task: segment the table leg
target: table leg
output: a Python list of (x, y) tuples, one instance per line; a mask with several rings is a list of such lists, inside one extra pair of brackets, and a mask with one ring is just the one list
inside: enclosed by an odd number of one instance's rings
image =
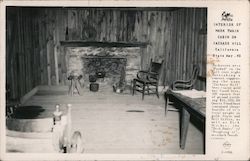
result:
[(206, 152), (206, 131), (205, 120), (203, 123), (203, 151), (205, 155)]
[(183, 149), (185, 148), (186, 139), (188, 130), (188, 127), (190, 119), (190, 115), (188, 111), (184, 108), (182, 108), (181, 124), (181, 132), (180, 130), (181, 134), (180, 143), (180, 148)]

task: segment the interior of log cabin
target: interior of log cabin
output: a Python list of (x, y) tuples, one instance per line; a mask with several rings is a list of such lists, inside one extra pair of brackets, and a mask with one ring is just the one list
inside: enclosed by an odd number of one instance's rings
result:
[(157, 7), (116, 7), (19, 7), (6, 7), (6, 70), (6, 111), (6, 153), (53, 153), (116, 154), (205, 154), (206, 85), (207, 8)]

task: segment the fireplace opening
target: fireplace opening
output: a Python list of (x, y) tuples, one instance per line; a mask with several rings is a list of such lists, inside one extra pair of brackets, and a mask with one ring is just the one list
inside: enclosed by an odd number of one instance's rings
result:
[(100, 84), (111, 85), (111, 86), (115, 84), (125, 84), (126, 67), (127, 59), (123, 57), (111, 57), (93, 56), (90, 56), (86, 57), (82, 57), (83, 67), (83, 73), (85, 76), (85, 78), (89, 78), (89, 76), (96, 76), (96, 82)]

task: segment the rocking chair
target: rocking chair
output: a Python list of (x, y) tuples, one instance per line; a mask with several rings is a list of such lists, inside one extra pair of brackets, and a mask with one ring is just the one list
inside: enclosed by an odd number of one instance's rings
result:
[[(198, 65), (194, 65), (193, 68), (192, 74), (190, 78), (191, 79), (185, 80), (178, 80), (174, 81), (170, 87), (173, 90), (189, 90), (193, 89), (193, 87), (196, 81), (199, 74), (199, 67)], [(172, 98), (167, 96), (168, 95), (166, 91), (165, 93), (165, 100), (166, 98), (165, 107), (165, 116), (167, 113), (167, 111), (172, 111), (177, 112), (179, 111), (178, 107), (177, 109), (168, 109), (168, 103), (171, 102), (172, 102)]]
[(142, 93), (142, 100), (144, 100), (144, 95), (156, 94), (159, 99), (158, 87), (159, 79), (159, 78), (163, 62), (163, 60), (161, 63), (153, 62), (151, 58), (150, 65), (150, 66), (148, 70), (147, 71), (143, 70), (139, 71), (137, 74), (137, 78), (133, 79), (133, 93), (132, 93), (134, 96), (135, 91)]
[(173, 82), (172, 87), (173, 90), (183, 90), (187, 89), (185, 90), (190, 89), (188, 90), (192, 89), (197, 79), (199, 72), (199, 67), (198, 65), (194, 65), (191, 78), (187, 80), (177, 80)]

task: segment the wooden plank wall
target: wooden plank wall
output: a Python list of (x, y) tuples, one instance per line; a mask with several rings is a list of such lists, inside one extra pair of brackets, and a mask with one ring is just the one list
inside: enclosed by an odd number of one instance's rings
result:
[[(190, 9), (186, 8), (180, 10), (177, 12), (173, 12), (171, 17), (170, 24), (170, 46), (166, 47), (165, 58), (166, 62), (165, 75), (165, 84), (168, 85), (173, 81), (179, 79), (188, 79), (192, 73), (193, 65), (200, 65), (200, 76), (205, 77), (206, 73), (206, 51), (207, 37), (206, 33), (207, 13), (205, 9), (200, 9), (198, 8), (194, 9)], [(205, 81), (199, 80), (199, 78), (195, 87), (195, 88), (205, 90)]]
[[(47, 65), (40, 63), (40, 59), (39, 50), (40, 52), (39, 42), (38, 38), (39, 38), (38, 26), (35, 22), (36, 20), (33, 16), (32, 12), (25, 10), (21, 8), (12, 8), (7, 14), (6, 46), (6, 83), (10, 88), (11, 98), (19, 98), (41, 83), (41, 71), (40, 69), (41, 65)], [(44, 55), (41, 56), (44, 57)]]
[[(7, 47), (7, 82), (11, 84), (12, 93), (14, 91), (13, 97), (19, 97), (36, 85), (41, 84), (55, 85), (60, 84), (65, 84), (66, 74), (67, 69), (62, 49), (59, 42), (62, 40), (84, 40), (88, 39), (98, 41), (149, 42), (147, 47), (143, 49), (142, 64), (142, 69), (146, 69), (152, 57), (156, 61), (164, 60), (164, 70), (161, 79), (161, 84), (168, 85), (173, 81), (177, 79), (187, 79), (191, 73), (193, 64), (198, 64), (204, 69), (204, 63), (206, 51), (206, 35), (198, 33), (206, 24), (206, 9), (182, 8), (176, 10), (162, 9), (129, 10), (123, 9), (81, 8), (14, 8), (9, 10), (10, 15), (7, 22), (8, 30), (11, 33), (7, 37), (8, 42)], [(197, 88), (201, 89), (205, 89), (204, 82), (198, 82)], [(14, 80), (22, 80), (17, 82)]]

